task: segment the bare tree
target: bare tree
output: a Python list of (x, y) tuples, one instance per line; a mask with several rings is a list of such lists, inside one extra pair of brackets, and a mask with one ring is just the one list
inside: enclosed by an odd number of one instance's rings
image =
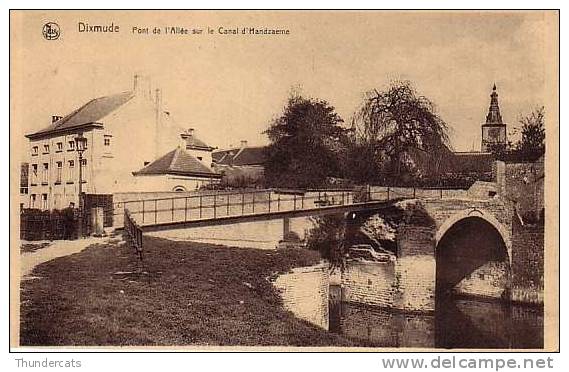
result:
[(363, 105), (355, 114), (352, 121), (352, 127), (357, 145), (367, 148), (372, 148), (378, 154), (377, 158), (387, 160), (387, 165), (381, 168), (387, 169), (398, 179), (401, 175), (402, 167), (407, 165), (416, 152), (423, 152), (436, 159), (438, 154), (448, 151), (449, 142), (447, 125), (435, 112), (435, 108), (432, 102), (424, 96), (418, 95), (410, 82), (405, 81), (394, 83), (385, 91), (372, 90), (366, 94)]

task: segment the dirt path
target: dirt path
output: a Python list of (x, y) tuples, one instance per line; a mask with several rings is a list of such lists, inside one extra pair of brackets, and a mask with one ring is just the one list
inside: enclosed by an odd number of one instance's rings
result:
[(21, 276), (24, 281), (37, 265), (51, 260), (56, 258), (65, 256), (80, 252), (90, 245), (98, 243), (102, 244), (108, 242), (109, 238), (94, 238), (90, 237), (90, 238), (75, 240), (60, 240), (52, 242), (49, 246), (30, 253), (22, 253), (20, 262), (21, 264)]

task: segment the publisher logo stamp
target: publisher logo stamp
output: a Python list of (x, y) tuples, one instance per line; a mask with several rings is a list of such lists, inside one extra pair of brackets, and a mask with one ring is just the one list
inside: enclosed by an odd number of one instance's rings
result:
[(44, 25), (42, 31), (43, 37), (47, 40), (55, 40), (59, 38), (60, 34), (60, 29), (58, 24), (54, 22), (49, 22), (45, 24)]

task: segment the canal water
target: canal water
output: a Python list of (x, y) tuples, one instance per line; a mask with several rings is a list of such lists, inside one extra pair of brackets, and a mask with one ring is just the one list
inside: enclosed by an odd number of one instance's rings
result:
[(404, 347), (497, 349), (513, 348), (520, 349), (530, 348), (535, 349), (543, 348), (543, 308), (502, 303), (495, 301), (488, 301), (449, 297), (437, 302), (435, 314), (407, 313), (395, 310), (342, 302), (341, 289), (339, 285), (330, 285), (330, 318), (329, 328), (330, 332), (341, 334), (355, 342), (358, 346), (381, 347)]

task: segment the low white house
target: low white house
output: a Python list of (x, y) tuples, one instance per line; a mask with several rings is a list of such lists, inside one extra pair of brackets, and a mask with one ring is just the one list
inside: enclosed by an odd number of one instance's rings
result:
[(212, 160), (211, 152), (214, 148), (205, 144), (205, 143), (194, 136), (192, 128), (181, 134), (183, 145), (178, 147), (145, 166), (145, 167), (133, 173), (135, 177), (132, 190), (149, 192), (164, 191), (194, 191), (205, 185), (213, 183), (219, 183), (221, 179), (221, 175), (212, 170), (211, 166)]

